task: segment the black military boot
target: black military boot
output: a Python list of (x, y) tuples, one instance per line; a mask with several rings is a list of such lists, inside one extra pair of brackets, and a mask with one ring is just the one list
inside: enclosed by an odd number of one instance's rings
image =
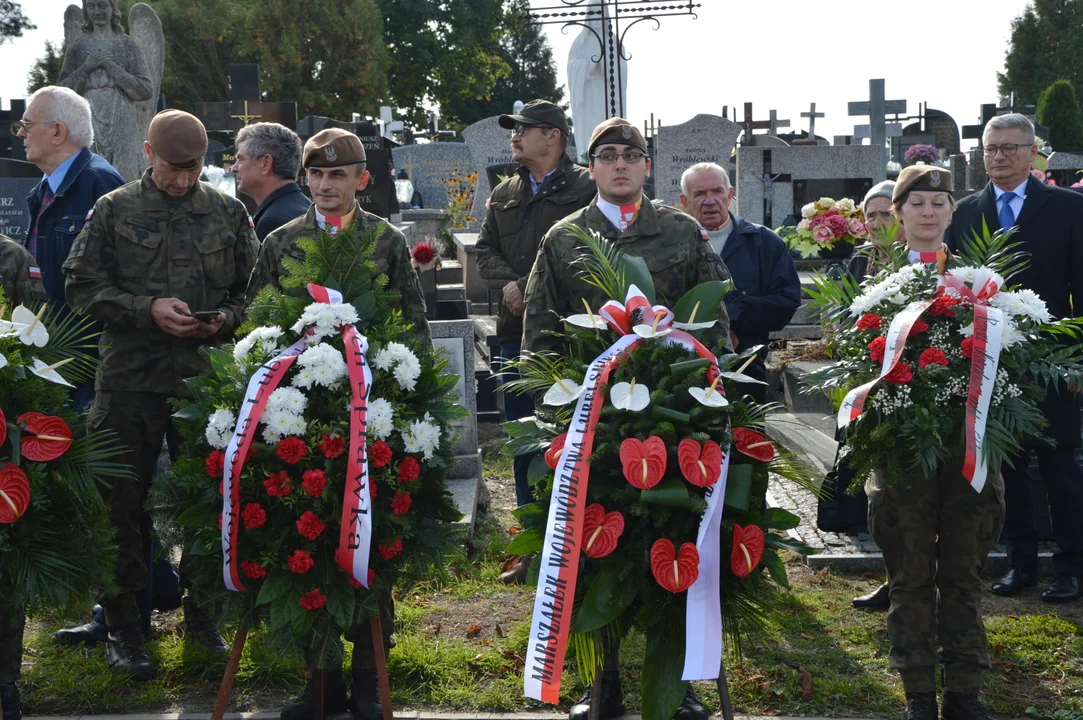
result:
[(185, 641), (195, 643), (210, 653), (216, 655), (228, 654), (229, 648), (221, 634), (217, 630), (215, 618), (207, 613), (185, 598), (184, 603), (184, 631)]
[(361, 669), (355, 664), (352, 673), (353, 686), (351, 696), (350, 709), (354, 720), (381, 720), (382, 716), (381, 696), (379, 690), (378, 677), (376, 669)]
[(2, 720), (21, 720), (21, 704), (19, 692), (16, 685), (14, 683), (0, 686), (0, 705), (2, 705)]
[(126, 626), (126, 627), (110, 629), (105, 646), (105, 654), (108, 663), (113, 667), (129, 672), (134, 679), (144, 681), (153, 679), (156, 669), (149, 657), (145, 647), (142, 631), (138, 623)]
[[(345, 712), (349, 706), (345, 674), (340, 670), (329, 670), (324, 672), (324, 716)], [(283, 707), (280, 716), (281, 720), (311, 720), (315, 713), (315, 690), (313, 677), (315, 669), (309, 668), (310, 678), (300, 696)]]
[(53, 634), (54, 641), (63, 644), (75, 644), (84, 643), (91, 645), (106, 641), (108, 632), (104, 617), (104, 609), (99, 605), (95, 605), (92, 611), (92, 618), (89, 623), (76, 627), (60, 629)]
[(902, 716), (902, 720), (939, 720), (939, 714), (937, 704), (936, 692), (923, 692), (921, 693), (906, 693), (907, 706)]
[[(601, 674), (599, 720), (611, 720), (622, 717), (625, 713), (619, 670), (603, 670)], [(588, 686), (584, 694), (580, 699), (571, 709), (569, 715), (569, 720), (589, 720), (592, 697), (592, 686)]]
[(943, 720), (991, 720), (991, 718), (985, 711), (977, 693), (962, 693), (946, 691), (943, 699), (942, 716)]
[(686, 691), (685, 697), (678, 708), (674, 716), (674, 720), (708, 720), (710, 714), (700, 702), (690, 684)]

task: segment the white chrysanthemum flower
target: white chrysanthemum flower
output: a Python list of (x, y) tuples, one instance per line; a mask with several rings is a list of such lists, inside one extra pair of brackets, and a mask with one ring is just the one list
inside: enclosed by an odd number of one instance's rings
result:
[(227, 409), (217, 409), (210, 417), (205, 432), (205, 436), (209, 445), (216, 449), (225, 449), (228, 445), (235, 429), (236, 421), (235, 415)]
[(402, 389), (407, 390), (414, 390), (418, 379), (421, 373), (421, 364), (417, 357), (411, 353), (408, 357), (402, 358), (399, 362), (394, 371), (394, 375), (396, 380)]
[(347, 375), (347, 368), (342, 352), (328, 344), (320, 344), (308, 348), (298, 359), (297, 363), (301, 369), (292, 384), (296, 387), (302, 387), (309, 388), (313, 384), (329, 387)]
[(314, 372), (312, 368), (301, 368), (293, 378), (290, 383), (293, 387), (307, 390), (311, 388), (315, 381)]
[(369, 401), (367, 412), (367, 432), (377, 439), (385, 439), (390, 436), (393, 429), (394, 412), (391, 403), (381, 397)]
[(926, 275), (929, 271), (921, 264), (906, 266), (889, 275), (880, 282), (868, 288), (852, 302), (850, 309), (851, 315), (855, 317), (871, 311), (886, 302), (891, 302), (897, 305), (905, 305), (909, 303), (906, 294), (906, 286), (915, 280)]
[(299, 333), (310, 327), (313, 331), (309, 338), (310, 344), (316, 345), (325, 337), (332, 335), (343, 325), (358, 323), (358, 316), (356, 310), (351, 304), (345, 303), (332, 304), (322, 303), (312, 303), (305, 308), (300, 319), (291, 328), (294, 332)]
[(400, 343), (392, 342), (385, 347), (377, 351), (373, 359), (373, 365), (378, 369), (385, 371), (391, 368), (392, 365), (407, 357), (414, 357), (408, 347)]
[(1026, 317), (1038, 323), (1048, 323), (1052, 321), (1052, 317), (1046, 305), (1036, 293), (1028, 289), (1022, 290), (1000, 292), (991, 299), (989, 304), (1004, 311), (1010, 317)]
[(272, 444), (284, 437), (295, 433), (299, 423), (303, 433), (304, 421), (301, 416), (281, 409), (273, 410), (265, 410), (261, 420), (265, 425), (263, 436), (266, 442)]
[(258, 359), (275, 354), (281, 349), (278, 344), (278, 340), (283, 336), (283, 330), (277, 326), (263, 326), (254, 330), (237, 342), (234, 351), (234, 358), (236, 362), (241, 363), (247, 361), (252, 350), (259, 346), (260, 355)]
[(296, 389), (287, 387), (279, 387), (272, 394), (268, 400), (266, 407), (266, 412), (275, 411), (282, 411), (289, 414), (298, 415), (302, 414), (305, 410), (307, 406), (307, 397), (300, 391)]
[(438, 448), (440, 441), (440, 427), (430, 422), (430, 417), (427, 412), (424, 420), (411, 422), (410, 426), (403, 434), (405, 450), (409, 453), (422, 452), (425, 459), (431, 459), (433, 454)]

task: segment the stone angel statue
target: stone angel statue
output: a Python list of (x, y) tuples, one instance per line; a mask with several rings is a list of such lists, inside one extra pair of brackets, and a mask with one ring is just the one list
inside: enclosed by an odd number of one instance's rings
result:
[[(595, 127), (610, 116), (607, 100), (610, 91), (607, 85), (606, 68), (608, 48), (603, 48), (602, 39), (608, 38), (609, 22), (607, 4), (598, 0), (591, 0), (587, 9), (590, 18), (577, 23), (582, 28), (569, 49), (567, 71), (573, 130), (577, 152), (584, 152)], [(627, 98), (628, 70), (627, 62), (622, 56), (617, 58), (620, 74), (620, 96)]]
[(67, 49), (58, 83), (69, 87), (87, 99), (92, 107), (95, 138), (94, 150), (108, 160), (127, 181), (137, 180), (148, 163), (142, 146), (151, 119), (157, 110), (164, 65), (164, 37), (160, 20), (154, 10), (145, 3), (134, 4), (128, 14), (129, 35), (125, 33), (117, 0), (83, 0), (82, 7), (70, 4), (65, 13), (65, 37)]

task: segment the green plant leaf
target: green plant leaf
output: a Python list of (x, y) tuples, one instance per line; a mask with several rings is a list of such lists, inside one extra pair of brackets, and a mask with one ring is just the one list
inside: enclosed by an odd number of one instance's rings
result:
[(640, 498), (642, 502), (650, 504), (684, 508), (689, 507), (690, 496), (686, 484), (681, 480), (674, 478), (668, 478), (663, 480), (651, 489), (640, 491)]
[(730, 283), (726, 281), (710, 281), (697, 285), (683, 295), (673, 308), (674, 321), (683, 323), (696, 322), (706, 322), (717, 317), (719, 309), (725, 296), (730, 291)]
[(621, 257), (618, 267), (619, 276), (623, 282), (624, 292), (616, 300), (623, 302), (631, 285), (635, 285), (646, 297), (652, 305), (657, 304), (656, 291), (651, 273), (644, 259), (640, 257), (625, 254)]
[(761, 527), (783, 530), (788, 530), (798, 527), (800, 523), (800, 517), (782, 508), (770, 508), (764, 513), (762, 521), (759, 523)]
[(724, 505), (744, 512), (750, 510), (752, 483), (752, 465), (744, 462), (739, 464), (731, 464), (728, 472), (726, 493)]
[(526, 529), (518, 533), (505, 549), (506, 554), (522, 556), (540, 552), (543, 546), (544, 539), (538, 532), (533, 529)]
[(680, 617), (659, 623), (648, 631), (646, 655), (651, 661), (644, 664), (642, 678), (642, 693), (641, 706), (642, 720), (670, 720), (683, 700), (687, 687), (687, 682), (681, 679), (684, 661), (684, 641), (683, 612)]
[(340, 582), (326, 582), (328, 600), (327, 607), (328, 611), (341, 629), (346, 630), (351, 626), (354, 612), (356, 593), (348, 584)]
[(633, 602), (637, 593), (637, 584), (621, 579), (623, 562), (615, 567), (612, 564), (598, 573), (588, 589), (576, 613), (571, 629), (575, 633), (586, 633), (598, 630), (617, 619)]
[[(290, 578), (283, 573), (272, 573), (264, 582), (256, 601), (256, 605), (272, 604), (284, 597), (289, 593), (291, 586)], [(272, 616), (274, 608), (272, 605)]]

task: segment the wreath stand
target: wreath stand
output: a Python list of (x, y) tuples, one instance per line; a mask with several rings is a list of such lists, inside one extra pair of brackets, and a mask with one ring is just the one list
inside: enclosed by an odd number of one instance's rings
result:
[[(378, 605), (377, 611), (370, 616), (369, 622), (373, 643), (380, 695), (383, 720), (393, 720), (389, 680), (381, 620)], [(230, 698), (241, 658), (248, 635), (248, 628), (242, 625), (237, 631), (220, 687), (212, 715), (212, 720), (223, 720), (224, 715)], [(318, 668), (313, 674), (312, 680), (315, 693), (315, 705), (314, 720), (324, 720), (324, 708), (323, 703), (325, 672)]]

